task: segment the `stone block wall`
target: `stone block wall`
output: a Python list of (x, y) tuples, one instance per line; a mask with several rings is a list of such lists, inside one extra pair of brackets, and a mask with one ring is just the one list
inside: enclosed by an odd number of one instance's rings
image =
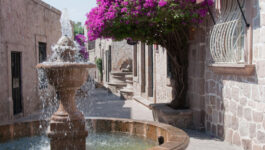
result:
[[(201, 117), (193, 116), (196, 120), (204, 118), (201, 123), (205, 125), (206, 132), (216, 136), (226, 141), (239, 146), (246, 150), (260, 150), (265, 149), (265, 81), (265, 46), (264, 42), (265, 28), (265, 0), (252, 0), (252, 5), (250, 7), (252, 14), (250, 13), (246, 14), (253, 33), (253, 39), (249, 39), (248, 43), (254, 42), (250, 48), (252, 49), (252, 62), (255, 66), (255, 71), (253, 75), (247, 76), (236, 74), (217, 73), (209, 68), (210, 53), (209, 46), (209, 35), (212, 24), (212, 20), (208, 18), (205, 23), (205, 29), (196, 30), (195, 37), (205, 36), (204, 40), (193, 39), (190, 47), (189, 83), (189, 99), (191, 107), (194, 110), (201, 110), (202, 112)], [(198, 96), (202, 96), (202, 100), (198, 101), (197, 102)], [(199, 90), (200, 88), (204, 89), (204, 94)], [(205, 64), (197, 66), (197, 65), (201, 63)], [(203, 78), (201, 78), (201, 70), (202, 72)], [(196, 70), (199, 66), (201, 69)], [(198, 56), (203, 53), (205, 55)], [(203, 30), (206, 31), (204, 34)]]
[(22, 55), (22, 76), (23, 116), (27, 115), (39, 110), (41, 102), (38, 95), (38, 80), (36, 66), (39, 60), (38, 47), (38, 42), (43, 42), (47, 43), (47, 51), (48, 55), (51, 54), (51, 46), (57, 42), (61, 35), (60, 22), (59, 22), (61, 13), (60, 11), (48, 5), (40, 0), (0, 0), (0, 71), (0, 81), (1, 85), (0, 90), (0, 110), (0, 120), (3, 121), (13, 119), (13, 110), (11, 82), (11, 51), (19, 51)]

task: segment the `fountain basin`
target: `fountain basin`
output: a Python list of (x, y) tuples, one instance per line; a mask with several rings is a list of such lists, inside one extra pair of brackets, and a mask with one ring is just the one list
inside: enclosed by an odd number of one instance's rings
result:
[[(182, 130), (169, 125), (155, 122), (144, 121), (140, 121), (128, 119), (105, 118), (95, 117), (90, 117), (85, 119), (86, 121), (86, 128), (88, 129), (89, 133), (93, 132), (98, 133), (121, 133), (125, 134), (129, 136), (136, 136), (144, 139), (148, 139), (157, 142), (159, 138), (164, 140), (164, 144), (149, 148), (152, 150), (182, 150), (186, 149), (189, 143), (189, 136)], [(0, 125), (0, 143), (6, 142), (12, 140), (24, 137), (27, 137), (39, 135), (44, 135), (49, 125), (49, 120), (38, 120), (36, 121), (27, 121), (23, 122), (11, 123), (4, 125)]]
[(96, 65), (92, 63), (77, 63), (57, 62), (54, 62), (50, 63), (45, 63), (39, 64), (35, 67), (39, 69), (44, 69), (47, 75), (49, 83), (55, 87), (56, 89), (65, 88), (79, 88), (84, 82), (87, 78), (88, 77), (88, 73), (87, 69), (96, 67)]

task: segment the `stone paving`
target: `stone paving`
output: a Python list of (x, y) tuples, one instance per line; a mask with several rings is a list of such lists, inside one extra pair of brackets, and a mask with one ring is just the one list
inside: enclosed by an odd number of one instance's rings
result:
[[(116, 96), (112, 94), (109, 94), (106, 90), (102, 89), (97, 89), (92, 92), (90, 100), (84, 100), (79, 103), (79, 108), (84, 112), (85, 116), (107, 117), (126, 118), (141, 120), (146, 120), (153, 121), (152, 111), (138, 102), (131, 100), (126, 100), (128, 101), (121, 100)], [(200, 132), (189, 130), (185, 131), (187, 132), (191, 138), (190, 140), (190, 144), (187, 150), (241, 150), (241, 149), (228, 143), (221, 141), (220, 140)]]
[(120, 97), (110, 93), (103, 89), (97, 89), (92, 91), (89, 99), (87, 99), (87, 98), (78, 102), (78, 108), (83, 112), (86, 117), (104, 117), (123, 118), (127, 118), (141, 120), (146, 120), (153, 121), (153, 116), (151, 111), (144, 106), (134, 101), (129, 100), (129, 101), (120, 100)]

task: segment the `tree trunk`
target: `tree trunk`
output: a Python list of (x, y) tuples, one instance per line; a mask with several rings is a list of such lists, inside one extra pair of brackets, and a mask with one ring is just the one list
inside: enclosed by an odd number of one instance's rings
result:
[(173, 91), (175, 96), (169, 106), (175, 109), (180, 109), (187, 108), (186, 95), (187, 95), (188, 83), (187, 85), (188, 77), (188, 50), (185, 38), (181, 37), (178, 38), (174, 33), (174, 36), (169, 36), (166, 44), (165, 47), (167, 50), (168, 56), (170, 57), (172, 65), (171, 66), (172, 74), (172, 78), (175, 83), (173, 85), (174, 90)]

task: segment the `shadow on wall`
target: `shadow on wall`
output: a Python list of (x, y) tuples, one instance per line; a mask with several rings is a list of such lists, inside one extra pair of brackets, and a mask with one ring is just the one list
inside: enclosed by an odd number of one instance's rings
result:
[(249, 126), (252, 120), (252, 111), (256, 108), (252, 106), (254, 106), (255, 101), (259, 101), (257, 97), (259, 95), (258, 90), (258, 79), (256, 71), (255, 71), (254, 75), (250, 76), (231, 75), (219, 74), (214, 73), (207, 69), (206, 75), (205, 88), (206, 92), (205, 97), (205, 122), (206, 132), (221, 139), (226, 141), (240, 146), (242, 142), (243, 143), (249, 143), (248, 141), (253, 140), (248, 138), (246, 139), (240, 139), (244, 136), (248, 137), (256, 133), (250, 133), (255, 131), (251, 131), (250, 126)]

